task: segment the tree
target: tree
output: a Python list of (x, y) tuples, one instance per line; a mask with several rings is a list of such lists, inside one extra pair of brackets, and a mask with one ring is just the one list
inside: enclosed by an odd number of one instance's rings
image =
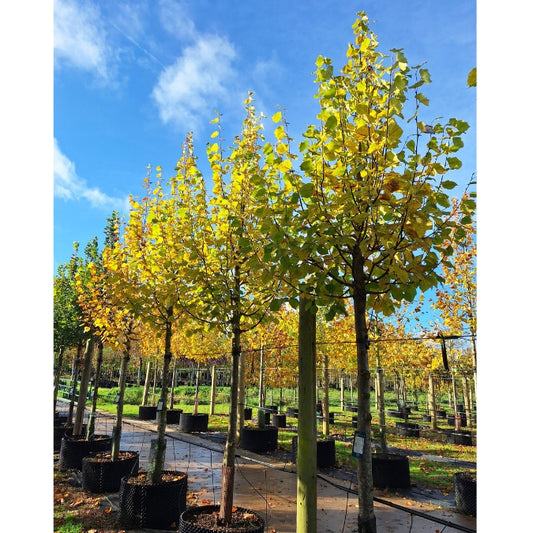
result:
[[(63, 363), (63, 355), (68, 348), (77, 348), (76, 362), (79, 358), (82, 346), (87, 337), (82, 320), (82, 311), (78, 303), (75, 277), (80, 264), (80, 259), (77, 255), (80, 243), (74, 242), (74, 251), (69, 262), (59, 265), (54, 281), (53, 294), (53, 304), (54, 352), (58, 353), (57, 362), (55, 368), (54, 391), (54, 412), (56, 407), (59, 384)], [(69, 412), (69, 421), (73, 412)]]
[(457, 225), (452, 231), (450, 238), (444, 242), (452, 251), (453, 265), (443, 264), (442, 273), (444, 279), (443, 286), (438, 288), (435, 292), (435, 299), (431, 307), (441, 312), (442, 328), (437, 328), (451, 335), (463, 335), (466, 329), (470, 335), (472, 347), (474, 374), (474, 384), (476, 380), (477, 355), (476, 344), (477, 322), (476, 301), (477, 297), (476, 274), (476, 245), (475, 241), (476, 227), (475, 222), (471, 216), (463, 214), (462, 204), (471, 200), (464, 194), (461, 200), (452, 199), (452, 212)]
[[(107, 342), (122, 354), (121, 358), (119, 380), (119, 390), (116, 419), (113, 431), (111, 454), (111, 460), (116, 461), (119, 457), (125, 386), (132, 342), (136, 337), (139, 321), (128, 311), (123, 293), (115, 289), (106, 267), (106, 261), (110, 256), (105, 250), (110, 251), (118, 239), (119, 223), (117, 212), (113, 212), (112, 216), (108, 219), (104, 252), (101, 257), (97, 256), (87, 266), (88, 279), (83, 283), (79, 279), (78, 284), (79, 296), (78, 300), (83, 310), (86, 325), (99, 339), (99, 346), (103, 348), (103, 343)], [(96, 398), (96, 393), (93, 399), (93, 408), (95, 408)]]
[(182, 302), (185, 298), (187, 286), (184, 282), (188, 261), (183, 241), (187, 224), (179, 191), (171, 184), (171, 194), (166, 198), (161, 181), (161, 174), (159, 166), (157, 170), (156, 182), (152, 185), (149, 174), (145, 180), (146, 196), (139, 202), (131, 198), (129, 220), (124, 226), (123, 238), (116, 241), (113, 247), (105, 256), (105, 262), (110, 282), (115, 290), (123, 295), (125, 308), (135, 317), (139, 319), (164, 338), (164, 350), (161, 399), (163, 407), (159, 417), (155, 452), (150, 468), (150, 479), (153, 484), (161, 481), (164, 462), (166, 417), (169, 367), (172, 356), (171, 345), (173, 326), (183, 314)]
[[(453, 118), (442, 124), (436, 121), (426, 125), (420, 118), (420, 106), (429, 102), (418, 89), (430, 81), (429, 71), (421, 66), (410, 67), (401, 49), (392, 51), (396, 55), (387, 67), (386, 57), (377, 51), (378, 39), (370, 30), (366, 14), (362, 11), (353, 26), (355, 40), (347, 49), (348, 61), (336, 76), (330, 59), (319, 56), (317, 62), (318, 101), (320, 105), (319, 126), (309, 125), (301, 145), (303, 177), (287, 169), (283, 178), (298, 195), (285, 206), (292, 211), (292, 222), (284, 235), (290, 246), (277, 247), (273, 254), (286, 271), (299, 272), (306, 291), (317, 296), (317, 305), (329, 305), (328, 319), (345, 309), (344, 299), (348, 298), (353, 302), (358, 376), (358, 428), (366, 434), (365, 453), (358, 461), (359, 507), (359, 532), (374, 533), (376, 528), (373, 500), (371, 457), (370, 375), (368, 361), (369, 340), (367, 314), (370, 310), (388, 316), (400, 301), (413, 301), (418, 290), (424, 291), (444, 281), (437, 269), (452, 252), (444, 243), (454, 226), (447, 192), (457, 185), (445, 175), (462, 164), (455, 154), (463, 145), (461, 136), (469, 126), (464, 122)], [(415, 108), (412, 116), (406, 121), (404, 115), (408, 95), (412, 95)], [(406, 138), (401, 125), (413, 123), (414, 132)], [(279, 222), (271, 227), (271, 231), (278, 232), (283, 227)], [(462, 205), (467, 215), (473, 208), (472, 204)], [(423, 144), (426, 133), (430, 139)]]
[[(255, 194), (255, 190), (267, 188), (269, 173), (262, 167), (261, 154), (263, 139), (261, 132), (261, 118), (256, 115), (251, 93), (245, 101), (245, 116), (240, 134), (235, 139), (226, 154), (222, 146), (220, 121), (218, 116), (213, 121), (217, 126), (207, 150), (213, 180), (213, 195), (209, 202), (205, 201), (205, 191), (202, 186), (192, 190), (188, 207), (189, 219), (191, 270), (195, 267), (195, 272), (191, 272), (195, 287), (194, 300), (194, 317), (224, 331), (231, 339), (231, 387), (228, 432), (223, 458), (221, 500), (219, 518), (221, 524), (231, 524), (235, 464), (235, 450), (244, 419), (245, 353), (242, 349), (242, 335), (256, 327), (264, 318), (273, 297), (272, 286), (265, 286), (259, 267), (261, 254), (268, 240), (261, 228), (262, 219), (255, 213), (260, 204)], [(183, 187), (183, 179), (176, 186)], [(194, 178), (200, 180), (197, 171)]]

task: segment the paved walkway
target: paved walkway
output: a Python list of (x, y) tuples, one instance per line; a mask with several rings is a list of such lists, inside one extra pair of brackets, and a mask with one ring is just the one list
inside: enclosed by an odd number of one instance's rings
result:
[[(266, 522), (265, 533), (294, 533), (296, 529), (296, 484), (295, 465), (291, 462), (282, 462), (270, 456), (256, 454), (238, 449), (234, 497), (234, 505), (245, 507), (261, 513)], [(379, 533), (427, 533), (463, 531), (476, 531), (476, 519), (456, 512), (454, 508), (454, 494), (445, 496), (438, 491), (414, 487), (410, 489), (391, 493), (375, 490), (375, 511)], [(217, 436), (212, 434), (210, 440), (199, 434), (189, 434), (179, 431), (175, 425), (168, 425), (167, 430), (167, 444), (165, 468), (185, 472), (188, 476), (188, 502), (201, 504), (220, 502), (221, 468), (223, 444), (212, 438)], [(357, 499), (352, 480), (340, 475), (341, 471), (320, 469), (317, 490), (318, 533), (345, 533), (357, 531)], [(121, 449), (138, 451), (140, 455), (140, 467), (146, 469), (148, 464), (151, 442), (156, 436), (156, 422), (124, 419)], [(111, 435), (115, 417), (101, 412), (97, 419), (96, 433)], [(118, 509), (118, 494), (109, 494), (107, 499)], [(128, 530), (129, 533), (155, 531), (144, 529), (140, 530)]]

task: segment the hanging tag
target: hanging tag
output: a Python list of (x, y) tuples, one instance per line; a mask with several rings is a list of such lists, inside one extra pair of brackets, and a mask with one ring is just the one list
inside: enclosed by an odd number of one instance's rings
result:
[(362, 431), (355, 431), (354, 436), (352, 450), (352, 456), (355, 456), (357, 458), (361, 458), (364, 454), (366, 443), (366, 433)]

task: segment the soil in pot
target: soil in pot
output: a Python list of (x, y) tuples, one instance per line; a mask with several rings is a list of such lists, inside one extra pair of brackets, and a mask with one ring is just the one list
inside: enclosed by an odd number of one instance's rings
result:
[(410, 480), (409, 461), (407, 456), (397, 454), (383, 453), (372, 454), (372, 467), (373, 485), (377, 488), (410, 488)]
[(195, 432), (206, 432), (208, 429), (208, 414), (198, 413), (199, 414), (187, 413), (183, 413), (183, 411), (180, 415), (179, 429), (184, 432), (188, 433)]
[(219, 505), (205, 505), (201, 506), (188, 508), (180, 517), (179, 524), (179, 533), (264, 533), (264, 520), (258, 513), (241, 507), (234, 507), (232, 514), (232, 523), (228, 526), (221, 526), (217, 524)]
[(94, 435), (93, 440), (86, 440), (85, 436), (71, 436), (65, 435), (62, 439), (61, 443), (59, 463), (59, 467), (63, 469), (74, 468), (80, 470), (82, 469), (82, 459), (92, 452), (102, 452), (111, 450), (112, 440), (112, 436), (100, 435)]
[(137, 476), (139, 467), (139, 453), (136, 451), (125, 450), (119, 452), (119, 458), (115, 461), (111, 461), (111, 452), (104, 452), (92, 453), (82, 459), (82, 485), (83, 489), (94, 493), (119, 492), (122, 477)]
[(240, 439), (239, 448), (257, 453), (262, 453), (276, 450), (278, 442), (278, 428), (275, 426), (266, 426), (265, 428), (253, 427), (243, 427)]
[(155, 420), (157, 415), (157, 406), (139, 406), (139, 419), (142, 420)]
[(457, 510), (462, 513), (474, 516), (476, 516), (477, 500), (476, 473), (466, 472), (458, 472), (453, 474), (453, 480), (455, 495), (455, 502)]
[(141, 528), (166, 529), (176, 530), (181, 514), (186, 510), (187, 474), (176, 471), (163, 471), (161, 483), (153, 484), (149, 483), (144, 473), (132, 477), (122, 478), (119, 497), (120, 515), (120, 525), (130, 529)]

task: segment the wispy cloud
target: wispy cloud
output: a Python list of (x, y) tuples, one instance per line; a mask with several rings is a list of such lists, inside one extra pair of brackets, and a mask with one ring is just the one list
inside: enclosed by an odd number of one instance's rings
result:
[(99, 80), (104, 82), (108, 81), (110, 74), (109, 56), (111, 50), (107, 43), (107, 36), (102, 23), (100, 13), (96, 5), (84, 3), (82, 7), (73, 0), (54, 0), (54, 47), (56, 67), (68, 66), (93, 73)]
[(192, 129), (196, 129), (203, 124), (206, 118), (212, 118), (218, 103), (226, 97), (235, 80), (235, 73), (233, 64), (236, 54), (234, 47), (226, 38), (215, 35), (197, 35), (193, 43), (184, 49), (182, 55), (170, 66), (163, 70), (156, 85), (153, 90), (152, 95), (158, 107), (160, 118), (165, 123), (171, 123)]
[(78, 201), (83, 200), (88, 201), (91, 207), (109, 210), (118, 210), (121, 212), (126, 212), (128, 208), (128, 197), (119, 198), (110, 196), (95, 187), (90, 187), (84, 179), (77, 175), (75, 164), (66, 156), (60, 150), (57, 140), (54, 138), (54, 196), (69, 201)]
[(159, 0), (159, 15), (162, 26), (168, 33), (173, 35), (180, 40), (190, 40), (198, 37), (196, 27), (189, 13), (187, 6), (182, 2), (174, 0)]

